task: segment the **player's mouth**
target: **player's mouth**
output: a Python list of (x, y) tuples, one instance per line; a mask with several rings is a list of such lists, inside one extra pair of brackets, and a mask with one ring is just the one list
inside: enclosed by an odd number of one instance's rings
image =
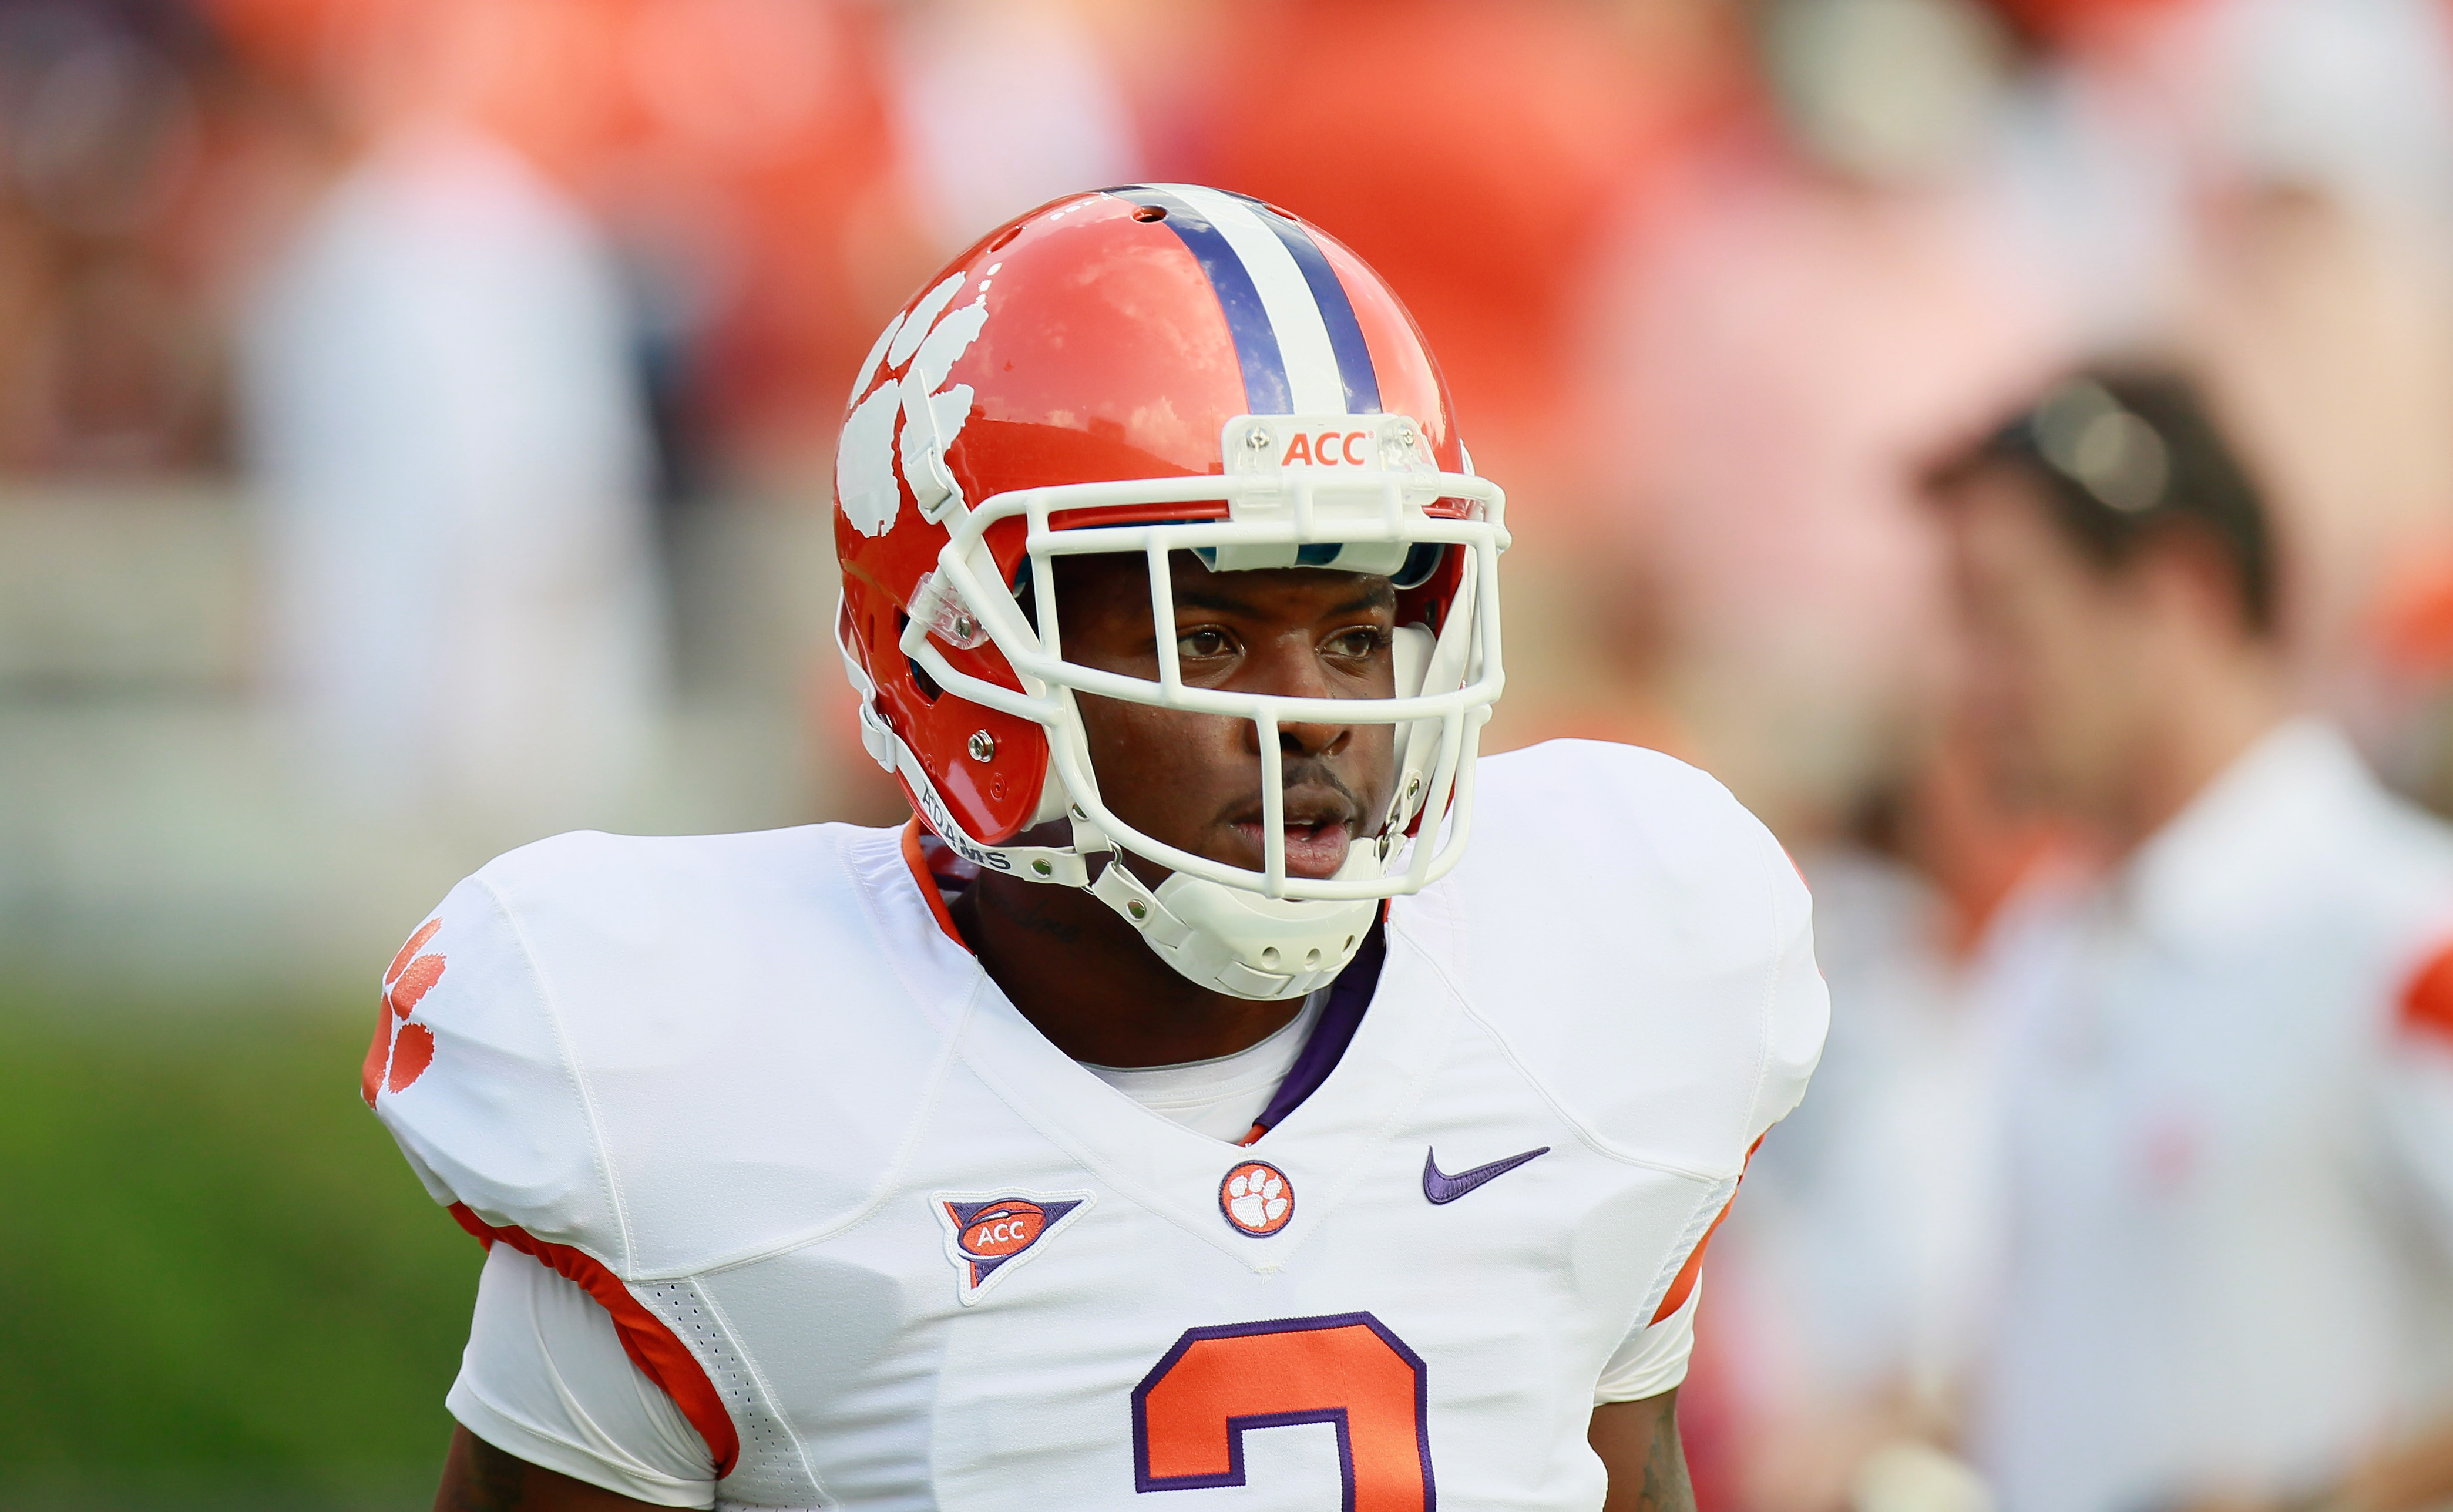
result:
[[(1357, 809), (1350, 799), (1341, 792), (1290, 792), (1286, 797), (1284, 829), (1286, 876), (1319, 880), (1332, 878), (1343, 865), (1352, 846)], [(1255, 871), (1266, 867), (1265, 830), (1255, 801), (1228, 819), (1227, 826), (1246, 853), (1238, 862)]]
[[(1286, 876), (1324, 880), (1334, 876), (1345, 862), (1351, 846), (1351, 827), (1344, 821), (1302, 825), (1290, 824), (1284, 826)], [(1251, 869), (1262, 870), (1266, 865), (1265, 830), (1258, 822), (1232, 826), (1252, 854)]]

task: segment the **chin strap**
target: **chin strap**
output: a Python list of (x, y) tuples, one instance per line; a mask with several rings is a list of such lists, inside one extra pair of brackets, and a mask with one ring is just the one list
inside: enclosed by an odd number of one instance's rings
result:
[[(838, 610), (836, 643), (858, 697), (858, 712), (864, 747), (885, 771), (903, 780), (918, 806), (923, 822), (958, 856), (975, 865), (1033, 881), (1087, 888), (1091, 883), (1077, 824), (1075, 846), (990, 846), (968, 835), (954, 818), (918, 757), (875, 708), (876, 686), (846, 641), (844, 618)], [(1103, 836), (1099, 849), (1107, 848)]]

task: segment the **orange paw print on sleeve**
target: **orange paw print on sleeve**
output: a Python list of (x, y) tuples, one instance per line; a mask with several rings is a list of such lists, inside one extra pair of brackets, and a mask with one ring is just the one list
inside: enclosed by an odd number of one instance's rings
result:
[(410, 937), (386, 971), (378, 1025), (362, 1070), (361, 1094), (370, 1108), (383, 1089), (398, 1094), (417, 1080), (432, 1061), (435, 1042), (431, 1029), (409, 1020), (423, 997), (444, 974), (447, 960), (441, 953), (418, 953), (441, 928), (441, 919), (429, 920)]

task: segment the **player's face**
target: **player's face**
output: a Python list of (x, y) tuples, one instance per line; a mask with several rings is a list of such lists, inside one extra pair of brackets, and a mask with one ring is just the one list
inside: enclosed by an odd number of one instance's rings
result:
[(1991, 468), (1957, 485), (1949, 517), (1953, 563), (1965, 635), (1967, 691), (1976, 728), (1997, 773), (2013, 792), (2086, 811), (2116, 802), (2135, 754), (2141, 700), (2148, 695), (2140, 652), (2143, 617), (2134, 583), (2086, 557), (2053, 521), (2035, 483), (2012, 470)]
[[(1309, 568), (1213, 572), (1186, 551), (1171, 558), (1175, 644), (1186, 686), (1307, 698), (1390, 698), (1395, 693), (1391, 641), (1396, 596), (1387, 579)], [(1118, 816), (1152, 838), (1212, 860), (1258, 871), (1264, 866), (1262, 772), (1256, 726), (1250, 722), (1082, 695), (1079, 704), (1100, 792)], [(1326, 878), (1336, 874), (1350, 847), (1387, 810), (1394, 776), (1395, 726), (1325, 723), (1281, 725), (1278, 736), (1284, 768), (1286, 864), (1288, 876)], [(1059, 577), (1066, 658), (1086, 666), (1155, 681), (1159, 655), (1143, 558), (1085, 555), (1061, 560)]]

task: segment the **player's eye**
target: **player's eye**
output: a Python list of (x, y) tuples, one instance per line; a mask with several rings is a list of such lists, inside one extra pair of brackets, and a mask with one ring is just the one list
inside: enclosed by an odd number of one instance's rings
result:
[(1374, 627), (1351, 627), (1336, 633), (1323, 644), (1323, 653), (1335, 658), (1360, 661), (1368, 659), (1388, 643), (1387, 633)]
[(1179, 657), (1184, 660), (1212, 660), (1230, 654), (1236, 647), (1232, 636), (1221, 627), (1205, 626), (1183, 631), (1178, 638)]

